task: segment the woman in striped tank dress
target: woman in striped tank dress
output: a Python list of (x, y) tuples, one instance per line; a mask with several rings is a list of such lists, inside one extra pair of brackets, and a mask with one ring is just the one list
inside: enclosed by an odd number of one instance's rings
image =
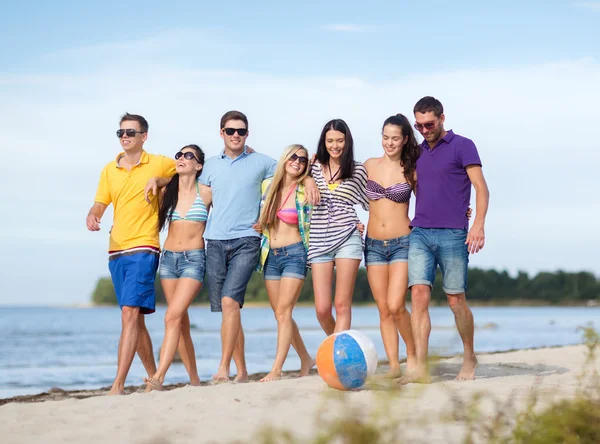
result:
[[(316, 314), (320, 324), (327, 335), (349, 329), (351, 325), (351, 305), (355, 282), (363, 251), (362, 233), (357, 229), (360, 222), (354, 207), (359, 204), (367, 211), (369, 203), (365, 193), (367, 177), (367, 172), (362, 163), (354, 161), (352, 134), (346, 123), (340, 119), (330, 120), (324, 127), (319, 140), (315, 161), (312, 166), (312, 175), (320, 191), (320, 202), (314, 209), (311, 217), (308, 261), (311, 265)], [(332, 290), (334, 266), (336, 270), (335, 294), (334, 301), (336, 313), (336, 320), (332, 314)]]
[(159, 275), (168, 306), (165, 316), (165, 336), (162, 344), (158, 370), (151, 378), (146, 378), (147, 391), (161, 390), (165, 375), (172, 362), (177, 349), (190, 378), (191, 385), (200, 385), (200, 380), (197, 372), (195, 352), (190, 333), (190, 322), (187, 310), (202, 286), (205, 272), (205, 255), (203, 235), (212, 199), (210, 188), (200, 184), (197, 180), (204, 164), (205, 156), (202, 150), (196, 145), (187, 145), (176, 153), (176, 173), (162, 191), (159, 213), (159, 231), (168, 225), (168, 233), (164, 246), (159, 268)]

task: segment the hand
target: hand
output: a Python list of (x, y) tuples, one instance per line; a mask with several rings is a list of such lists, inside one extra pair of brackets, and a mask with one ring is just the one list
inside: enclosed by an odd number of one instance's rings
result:
[(312, 177), (308, 177), (304, 180), (306, 196), (305, 201), (306, 202), (311, 205), (314, 206), (318, 205), (320, 201), (320, 193), (315, 181)]
[(478, 252), (484, 247), (485, 241), (485, 237), (484, 228), (483, 224), (477, 224), (472, 227), (469, 231), (465, 242), (468, 246), (468, 253), (473, 254)]
[(100, 231), (100, 219), (96, 216), (92, 214), (89, 214), (86, 219), (86, 225), (88, 230), (91, 231)]
[(364, 234), (365, 226), (365, 225), (360, 222), (358, 223), (357, 224), (357, 228), (361, 236)]
[(466, 214), (467, 217), (470, 221), (472, 214), (472, 209), (473, 208), (469, 207)]
[(250, 146), (246, 146), (246, 150), (247, 154), (250, 154), (255, 153), (255, 149), (254, 151)]
[(258, 223), (259, 222), (255, 223), (252, 227), (252, 229), (253, 229), (259, 233), (263, 234), (262, 233), (262, 229)]
[(157, 178), (153, 177), (153, 178), (149, 179), (145, 187), (144, 192), (145, 200), (149, 203), (151, 203), (151, 200), (149, 196), (150, 193), (157, 197), (158, 187)]

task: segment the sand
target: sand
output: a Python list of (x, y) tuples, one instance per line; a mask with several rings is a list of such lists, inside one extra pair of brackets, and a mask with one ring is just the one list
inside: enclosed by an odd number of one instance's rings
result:
[(434, 383), (427, 385), (413, 384), (390, 391), (388, 382), (377, 379), (365, 389), (344, 393), (329, 389), (317, 375), (297, 379), (289, 377), (278, 382), (262, 383), (206, 385), (199, 387), (183, 387), (164, 392), (138, 393), (115, 397), (102, 396), (97, 392), (88, 392), (88, 398), (40, 402), (10, 402), (0, 406), (0, 440), (3, 444), (16, 443), (148, 443), (192, 443), (259, 442), (254, 435), (263, 427), (271, 425), (288, 429), (300, 438), (299, 442), (308, 442), (319, 426), (315, 423), (320, 411), (332, 416), (344, 415), (348, 408), (355, 408), (366, 414), (387, 400), (386, 410), (402, 423), (399, 432), (410, 442), (462, 442), (465, 431), (464, 423), (456, 420), (446, 421), (441, 418), (449, 411), (464, 408), (472, 396), (481, 392), (488, 393), (482, 410), (491, 416), (496, 409), (490, 399), (494, 399), (507, 410), (523, 409), (534, 390), (540, 395), (543, 404), (558, 398), (572, 396), (581, 383), (580, 377), (587, 353), (584, 345), (480, 355), (477, 380), (462, 382), (452, 380), (460, 368), (461, 357), (442, 360), (434, 371)]

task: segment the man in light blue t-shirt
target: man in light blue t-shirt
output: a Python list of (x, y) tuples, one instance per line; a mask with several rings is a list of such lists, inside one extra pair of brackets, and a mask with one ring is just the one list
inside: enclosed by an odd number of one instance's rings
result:
[(232, 355), (237, 368), (236, 382), (244, 382), (248, 380), (244, 351), (244, 336), (242, 327), (240, 310), (244, 303), (244, 297), (248, 283), (258, 261), (260, 249), (260, 235), (252, 227), (258, 219), (261, 194), (261, 183), (265, 179), (273, 176), (276, 166), (276, 161), (268, 156), (255, 152), (249, 153), (245, 144), (248, 134), (248, 119), (243, 113), (236, 111), (229, 111), (221, 118), (220, 133), (225, 145), (224, 150), (218, 155), (207, 160), (198, 181), (212, 188), (212, 207), (204, 236), (206, 240), (206, 280), (208, 284), (211, 312), (222, 312), (221, 336), (222, 344), (222, 356), (218, 371), (212, 378), (216, 381), (229, 381), (229, 371)]

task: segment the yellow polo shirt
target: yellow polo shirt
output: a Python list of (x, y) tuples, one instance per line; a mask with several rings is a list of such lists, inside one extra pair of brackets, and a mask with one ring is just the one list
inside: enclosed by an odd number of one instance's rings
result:
[(116, 159), (105, 166), (101, 174), (95, 201), (106, 205), (113, 204), (114, 210), (114, 216), (113, 225), (110, 232), (110, 241), (109, 252), (119, 251), (142, 246), (160, 247), (158, 228), (158, 199), (154, 196), (150, 204), (145, 200), (144, 189), (149, 179), (153, 177), (172, 177), (175, 173), (175, 161), (162, 155), (153, 155), (143, 151), (139, 163), (129, 171), (119, 166), (118, 162), (123, 153), (119, 154)]

